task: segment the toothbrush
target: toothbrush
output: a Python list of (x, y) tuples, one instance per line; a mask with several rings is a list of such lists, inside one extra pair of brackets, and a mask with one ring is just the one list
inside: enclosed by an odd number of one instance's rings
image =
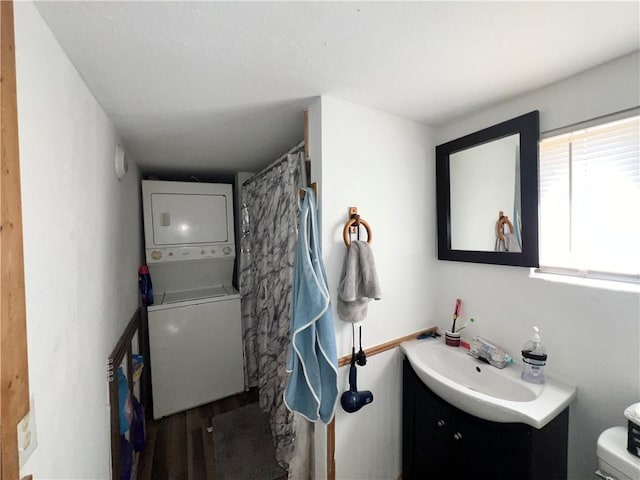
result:
[(460, 312), (461, 303), (461, 299), (457, 298), (456, 300), (453, 317), (452, 333), (455, 333), (455, 324)]
[(463, 326), (458, 329), (458, 333), (459, 332), (467, 326), (470, 322), (473, 323), (474, 321), (473, 317), (472, 319), (471, 317)]

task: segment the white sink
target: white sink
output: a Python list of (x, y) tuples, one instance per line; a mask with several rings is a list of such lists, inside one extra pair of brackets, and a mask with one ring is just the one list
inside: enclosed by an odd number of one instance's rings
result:
[(504, 423), (523, 423), (538, 429), (542, 428), (566, 408), (575, 396), (576, 388), (558, 383), (548, 377), (545, 385), (536, 385), (524, 381), (520, 378), (521, 368), (513, 365), (500, 369), (467, 355), (467, 350), (461, 347), (451, 347), (439, 340), (428, 339), (405, 342), (400, 345), (417, 375), (427, 387), (450, 404), (470, 414), (487, 420)]

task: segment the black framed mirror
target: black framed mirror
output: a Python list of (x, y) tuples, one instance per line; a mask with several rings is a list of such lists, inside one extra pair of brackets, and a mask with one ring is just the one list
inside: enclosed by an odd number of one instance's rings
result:
[(436, 146), (436, 178), (438, 245), (438, 259), (468, 262), (520, 266), (538, 267), (538, 165), (539, 111), (533, 111), (523, 115), (440, 145)]

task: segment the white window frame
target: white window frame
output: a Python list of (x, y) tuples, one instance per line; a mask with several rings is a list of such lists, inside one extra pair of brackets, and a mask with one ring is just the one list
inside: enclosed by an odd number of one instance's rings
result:
[[(640, 274), (628, 274), (612, 272), (605, 272), (590, 270), (582, 270), (575, 268), (559, 266), (549, 266), (541, 264), (538, 268), (531, 268), (531, 277), (547, 280), (620, 290), (640, 291)], [(628, 110), (582, 122), (561, 128), (541, 133), (541, 140), (566, 134), (640, 115), (640, 106)], [(544, 222), (541, 212), (540, 225)], [(540, 243), (541, 257), (543, 245)]]

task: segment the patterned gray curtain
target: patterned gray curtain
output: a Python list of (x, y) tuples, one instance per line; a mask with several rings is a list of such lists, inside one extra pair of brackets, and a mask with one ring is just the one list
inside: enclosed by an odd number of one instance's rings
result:
[(258, 386), (260, 409), (268, 414), (276, 450), (276, 459), (281, 463), (289, 465), (293, 453), (295, 438), (293, 415), (284, 405), (283, 394), (286, 384), (286, 364), (290, 349), (290, 310), (292, 287), (293, 266), (299, 218), (298, 198), (304, 173), (303, 157), (301, 153), (288, 155), (287, 159), (265, 174), (243, 187), (242, 226), (239, 286), (242, 299), (242, 315), (246, 386)]

